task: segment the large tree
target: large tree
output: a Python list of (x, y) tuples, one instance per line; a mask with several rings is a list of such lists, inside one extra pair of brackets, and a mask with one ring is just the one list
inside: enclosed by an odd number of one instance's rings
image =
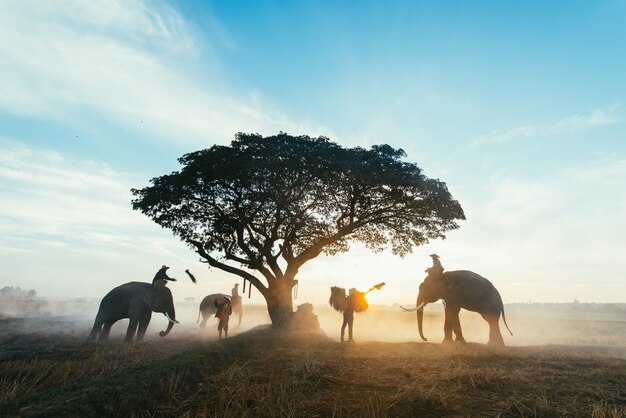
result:
[[(426, 177), (415, 164), (403, 162), (404, 151), (385, 145), (374, 145), (369, 150), (361, 148), (344, 148), (324, 137), (293, 136), (283, 133), (270, 137), (239, 133), (229, 147), (218, 145), (184, 155), (178, 160), (183, 167), (180, 171), (152, 179), (151, 185), (142, 189), (133, 189), (133, 208), (144, 213), (160, 225), (171, 230), (194, 250), (211, 266), (247, 279), (265, 297), (272, 323), (285, 324), (293, 311), (292, 292), (300, 266), (322, 253), (331, 254), (348, 251), (350, 242), (361, 242), (376, 253), (389, 246), (394, 254), (403, 256), (432, 239), (445, 238), (444, 232), (458, 228), (457, 220), (465, 219), (461, 205), (452, 198), (444, 182)], [(255, 277), (253, 271), (258, 271), (263, 279)]]

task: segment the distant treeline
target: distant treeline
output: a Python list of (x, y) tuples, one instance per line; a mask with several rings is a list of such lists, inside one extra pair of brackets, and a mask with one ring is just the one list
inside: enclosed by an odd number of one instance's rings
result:
[(527, 315), (530, 316), (542, 316), (553, 317), (555, 316), (567, 318), (583, 318), (592, 320), (597, 319), (603, 319), (626, 320), (626, 303), (582, 303), (575, 301), (572, 303), (516, 303), (505, 304), (505, 309), (506, 313)]
[(26, 290), (19, 287), (10, 287), (6, 286), (0, 290), (0, 299), (26, 299), (30, 300), (35, 298), (38, 292), (34, 289)]

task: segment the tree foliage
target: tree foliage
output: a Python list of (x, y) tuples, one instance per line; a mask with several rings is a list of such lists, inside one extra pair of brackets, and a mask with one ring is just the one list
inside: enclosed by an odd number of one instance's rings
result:
[[(373, 251), (381, 251), (388, 245), (395, 254), (403, 256), (432, 239), (445, 238), (445, 232), (459, 227), (456, 221), (464, 219), (462, 208), (451, 196), (445, 184), (438, 180), (427, 178), (415, 164), (403, 162), (404, 150), (378, 144), (369, 150), (361, 148), (344, 148), (324, 137), (293, 136), (283, 133), (270, 137), (239, 133), (230, 146), (216, 146), (184, 155), (178, 160), (183, 167), (180, 171), (152, 179), (151, 185), (142, 189), (133, 189), (133, 208), (139, 210), (186, 242), (211, 265), (250, 280), (268, 300), (273, 287), (291, 287), (296, 283), (295, 276), (302, 265), (322, 253), (331, 254), (348, 251), (350, 242), (360, 241)], [(249, 273), (249, 269), (261, 272), (268, 284), (262, 282)]]

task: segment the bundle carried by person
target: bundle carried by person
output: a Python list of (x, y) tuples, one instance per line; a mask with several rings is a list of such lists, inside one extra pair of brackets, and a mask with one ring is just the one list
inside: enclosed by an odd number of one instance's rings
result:
[(330, 306), (334, 308), (337, 312), (343, 312), (347, 304), (346, 289), (334, 286), (331, 289), (331, 295), (329, 301)]
[(335, 286), (331, 287), (331, 295), (329, 301), (330, 306), (339, 312), (343, 312), (348, 305), (348, 298), (354, 298), (354, 312), (360, 313), (365, 311), (370, 307), (366, 298), (367, 294), (374, 290), (380, 290), (385, 285), (384, 281), (373, 286), (366, 292), (361, 292), (355, 289), (351, 289), (351, 295), (346, 297), (346, 292), (344, 288), (337, 287)]
[(366, 301), (366, 296), (368, 292), (361, 292), (357, 290), (354, 294), (355, 301), (354, 306), (354, 310), (356, 313), (363, 312), (367, 310), (369, 306), (367, 299)]

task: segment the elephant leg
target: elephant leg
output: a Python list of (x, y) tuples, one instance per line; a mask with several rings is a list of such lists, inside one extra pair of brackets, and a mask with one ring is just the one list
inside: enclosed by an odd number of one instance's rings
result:
[(103, 323), (103, 321), (97, 320), (96, 321), (86, 341), (91, 342), (95, 341), (101, 331)]
[(499, 314), (485, 313), (486, 314), (481, 314), (486, 321), (489, 325), (489, 339), (488, 344), (490, 345), (502, 347), (504, 346), (504, 342), (499, 327)]
[(201, 312), (202, 316), (202, 320), (199, 325), (200, 328), (204, 328), (206, 327), (206, 323), (208, 319), (211, 315), (207, 310), (202, 310)]
[(137, 341), (142, 341), (145, 335), (146, 331), (151, 319), (151, 312), (149, 311), (146, 315), (139, 323), (139, 325), (137, 333)]
[(460, 321), (459, 315), (460, 307), (456, 312), (455, 319), (453, 323), (453, 331), (455, 335), (455, 341), (461, 343), (465, 343), (466, 341), (463, 336)]
[(133, 317), (134, 318), (130, 318), (130, 322), (127, 331), (125, 338), (125, 342), (132, 342), (134, 336), (136, 332), (137, 328), (139, 324), (139, 320), (138, 319)]
[(450, 306), (448, 303), (445, 308), (444, 333), (444, 338), (443, 342), (449, 342), (453, 341), (452, 334), (455, 327), (456, 323), (458, 323), (458, 314), (461, 308)]
[(103, 342), (108, 340), (111, 327), (117, 321), (111, 320), (107, 320), (109, 321), (105, 321), (99, 338), (99, 342)]

